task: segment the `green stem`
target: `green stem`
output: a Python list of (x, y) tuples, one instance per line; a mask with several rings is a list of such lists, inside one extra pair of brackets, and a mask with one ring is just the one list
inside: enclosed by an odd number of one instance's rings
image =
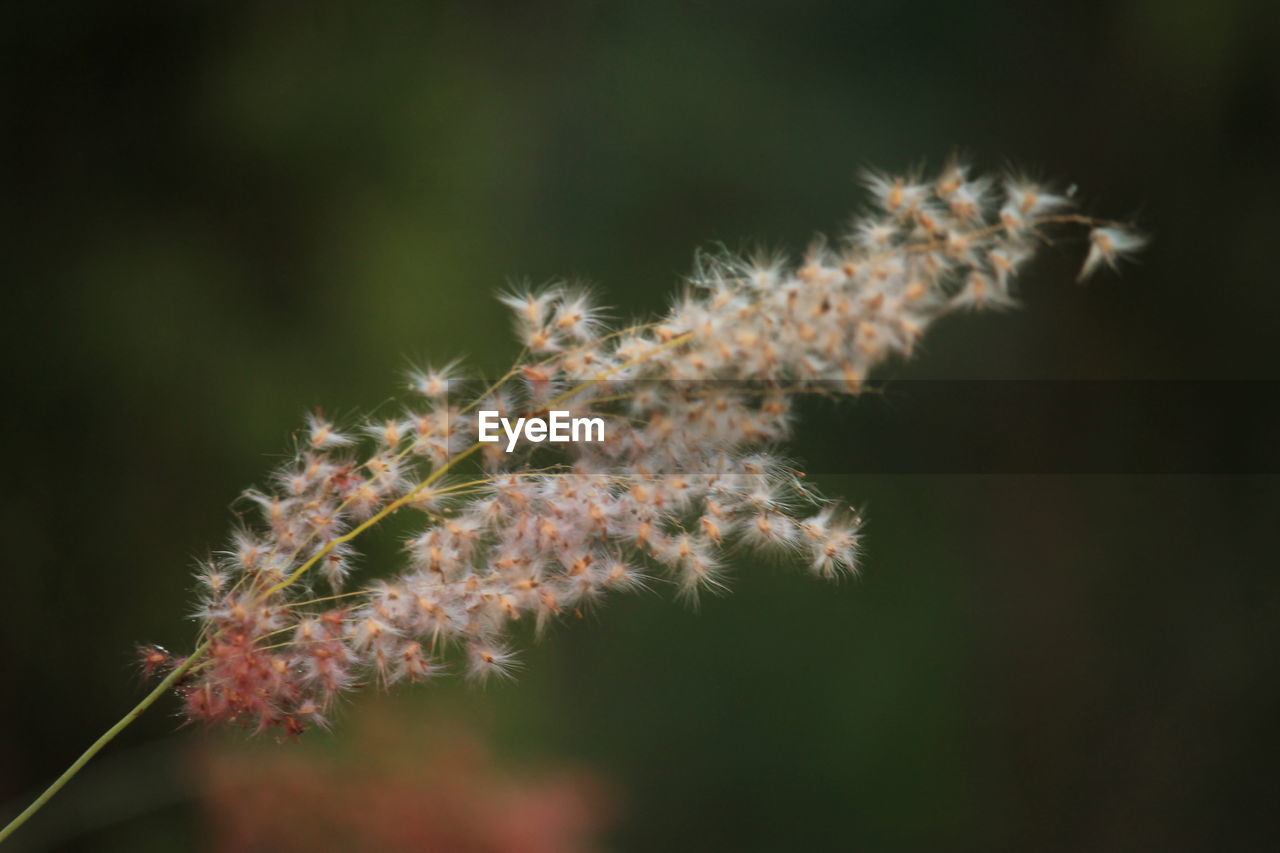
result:
[(71, 765), (51, 784), (44, 790), (36, 800), (0, 831), (0, 844), (38, 811), (104, 747), (181, 679), (207, 650), (209, 645), (207, 640), (189, 656), (186, 661), (171, 672), (144, 698), (120, 720), (103, 734)]

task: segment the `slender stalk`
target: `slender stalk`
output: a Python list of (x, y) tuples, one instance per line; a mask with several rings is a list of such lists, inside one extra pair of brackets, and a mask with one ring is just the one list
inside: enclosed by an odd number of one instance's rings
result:
[[(22, 812), (0, 831), (1, 844), (52, 798), (103, 748), (182, 678), (207, 651), (211, 641), (207, 638), (180, 666), (176, 668), (130, 711), (102, 735)], [(407, 494), (327, 546), (307, 561), (289, 577), (267, 590), (265, 595), (269, 595), (292, 584), (335, 545), (350, 540), (415, 498), (441, 477), (455, 464), (472, 455), (482, 445), (476, 444), (450, 460)]]
[(193, 652), (184, 663), (177, 667), (131, 710), (101, 736), (27, 807), (0, 831), (0, 844), (38, 811), (100, 751), (112, 740), (179, 681), (204, 654), (210, 645), (207, 640)]

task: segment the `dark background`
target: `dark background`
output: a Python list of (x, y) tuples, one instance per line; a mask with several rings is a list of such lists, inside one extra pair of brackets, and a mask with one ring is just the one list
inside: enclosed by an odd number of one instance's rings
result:
[[(861, 201), (854, 177), (865, 164), (898, 170), (967, 150), (984, 169), (1013, 163), (1070, 185), (1104, 216), (1137, 216), (1155, 240), (1136, 267), (1081, 288), (1071, 281), (1082, 247), (1067, 244), (1030, 272), (1021, 312), (948, 320), (898, 377), (990, 379), (1279, 379), (1280, 15), (1264, 0), (683, 3), (637, 3), (27, 3), (0, 10), (5, 383), (0, 685), (0, 803), (22, 804), (142, 694), (129, 662), (135, 640), (190, 647), (189, 563), (223, 540), (234, 495), (266, 474), (311, 406), (342, 415), (382, 404), (410, 359), (469, 354), (481, 370), (499, 371), (515, 352), (492, 294), (509, 280), (579, 276), (596, 282), (620, 316), (660, 310), (699, 245), (802, 247), (814, 230), (836, 231)], [(833, 588), (782, 567), (739, 562), (733, 593), (692, 613), (662, 594), (625, 598), (531, 646), (518, 682), (482, 691), (449, 684), (399, 694), (414, 709), (447, 704), (516, 765), (584, 767), (615, 791), (619, 812), (600, 844), (616, 850), (916, 849), (1143, 850), (1258, 849), (1273, 835), (1280, 698), (1280, 586), (1275, 549), (1280, 487), (1274, 475), (1195, 476), (827, 473), (858, 438), (841, 427), (842, 408), (818, 407), (798, 449), (825, 491), (864, 507), (869, 520), (865, 577)], [(178, 728), (171, 701), (136, 724), (15, 839), (34, 849), (163, 850), (205, 845), (215, 830), (183, 756), (209, 739)], [(1236, 465), (1253, 451), (1232, 440), (1239, 413), (1217, 395), (1194, 412)], [(1107, 438), (1074, 422), (1054, 438), (1081, 454)], [(322, 750), (345, 735), (341, 725), (278, 750)], [(1274, 461), (1274, 433), (1238, 430)], [(977, 411), (991, 433), (1005, 428), (999, 411)]]

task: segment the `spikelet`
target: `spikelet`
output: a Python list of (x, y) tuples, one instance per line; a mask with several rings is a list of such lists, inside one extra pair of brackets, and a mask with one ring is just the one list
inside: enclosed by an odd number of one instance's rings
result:
[[(189, 718), (294, 734), (324, 722), (337, 698), (356, 684), (423, 680), (444, 672), (451, 653), (470, 678), (508, 677), (518, 664), (508, 636), (512, 626), (527, 621), (541, 628), (606, 596), (664, 578), (687, 600), (727, 587), (730, 553), (744, 549), (771, 553), (827, 579), (856, 574), (862, 541), (857, 515), (816, 495), (774, 450), (792, 434), (792, 398), (806, 392), (857, 394), (872, 371), (888, 359), (908, 357), (931, 323), (950, 312), (1011, 306), (1017, 277), (1057, 227), (1084, 227), (1091, 235), (1082, 277), (1132, 254), (1143, 240), (1124, 226), (1070, 212), (1070, 199), (1017, 175), (995, 182), (953, 161), (934, 180), (869, 173), (864, 180), (876, 207), (839, 243), (816, 242), (795, 267), (779, 259), (700, 255), (685, 289), (657, 321), (609, 331), (588, 290), (561, 285), (504, 294), (525, 358), (499, 383), (476, 383), (467, 396), (456, 364), (410, 373), (411, 398), (400, 415), (342, 428), (316, 413), (308, 416), (296, 456), (271, 478), (271, 488), (246, 493), (260, 516), (256, 525), (236, 528), (226, 549), (200, 569), (203, 656), (180, 686)], [(554, 407), (607, 420), (604, 441), (505, 448), (476, 443), (478, 409), (530, 414)], [(399, 573), (347, 593), (358, 535), (399, 509), (421, 517)], [(168, 654), (150, 647), (140, 654), (148, 671), (170, 668)]]

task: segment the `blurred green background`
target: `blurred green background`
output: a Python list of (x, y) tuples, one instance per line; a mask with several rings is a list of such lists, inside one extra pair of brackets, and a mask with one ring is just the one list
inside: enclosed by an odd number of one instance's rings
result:
[[(1081, 189), (1092, 210), (1139, 218), (1156, 239), (1137, 268), (1082, 289), (1070, 281), (1079, 246), (1055, 253), (1024, 287), (1025, 311), (945, 323), (902, 376), (982, 378), (1276, 379), (1280, 315), (1274, 244), (1280, 228), (1280, 14), (1265, 0), (684, 3), (9, 3), (1, 13), (5, 385), (0, 721), (0, 804), (27, 799), (142, 694), (129, 662), (135, 640), (189, 647), (190, 561), (223, 542), (230, 501), (274, 465), (305, 410), (351, 413), (384, 403), (410, 360), (468, 354), (484, 371), (500, 370), (515, 352), (492, 294), (511, 279), (587, 278), (623, 316), (660, 310), (699, 245), (802, 247), (814, 230), (835, 231), (858, 204), (857, 169), (938, 164), (957, 147), (993, 170), (1012, 162)], [(580, 768), (600, 779), (617, 804), (598, 846), (619, 850), (1182, 850), (1259, 848), (1274, 832), (1280, 691), (1280, 588), (1274, 555), (1280, 493), (1276, 477), (884, 476), (819, 477), (823, 489), (867, 509), (867, 574), (835, 588), (777, 566), (739, 564), (733, 593), (693, 613), (659, 594), (620, 599), (530, 648), (518, 682), (481, 691), (450, 683), (397, 694), (426, 721), (442, 707), (477, 730), (504, 766)], [(217, 833), (185, 756), (217, 739), (181, 729), (168, 702), (134, 726), (15, 839), (15, 849), (162, 850), (208, 846)], [(332, 750), (345, 738), (339, 727), (273, 750)], [(840, 453), (840, 443), (800, 443), (810, 462)], [(1230, 420), (1231, 412), (1204, 410), (1206, 425)]]

